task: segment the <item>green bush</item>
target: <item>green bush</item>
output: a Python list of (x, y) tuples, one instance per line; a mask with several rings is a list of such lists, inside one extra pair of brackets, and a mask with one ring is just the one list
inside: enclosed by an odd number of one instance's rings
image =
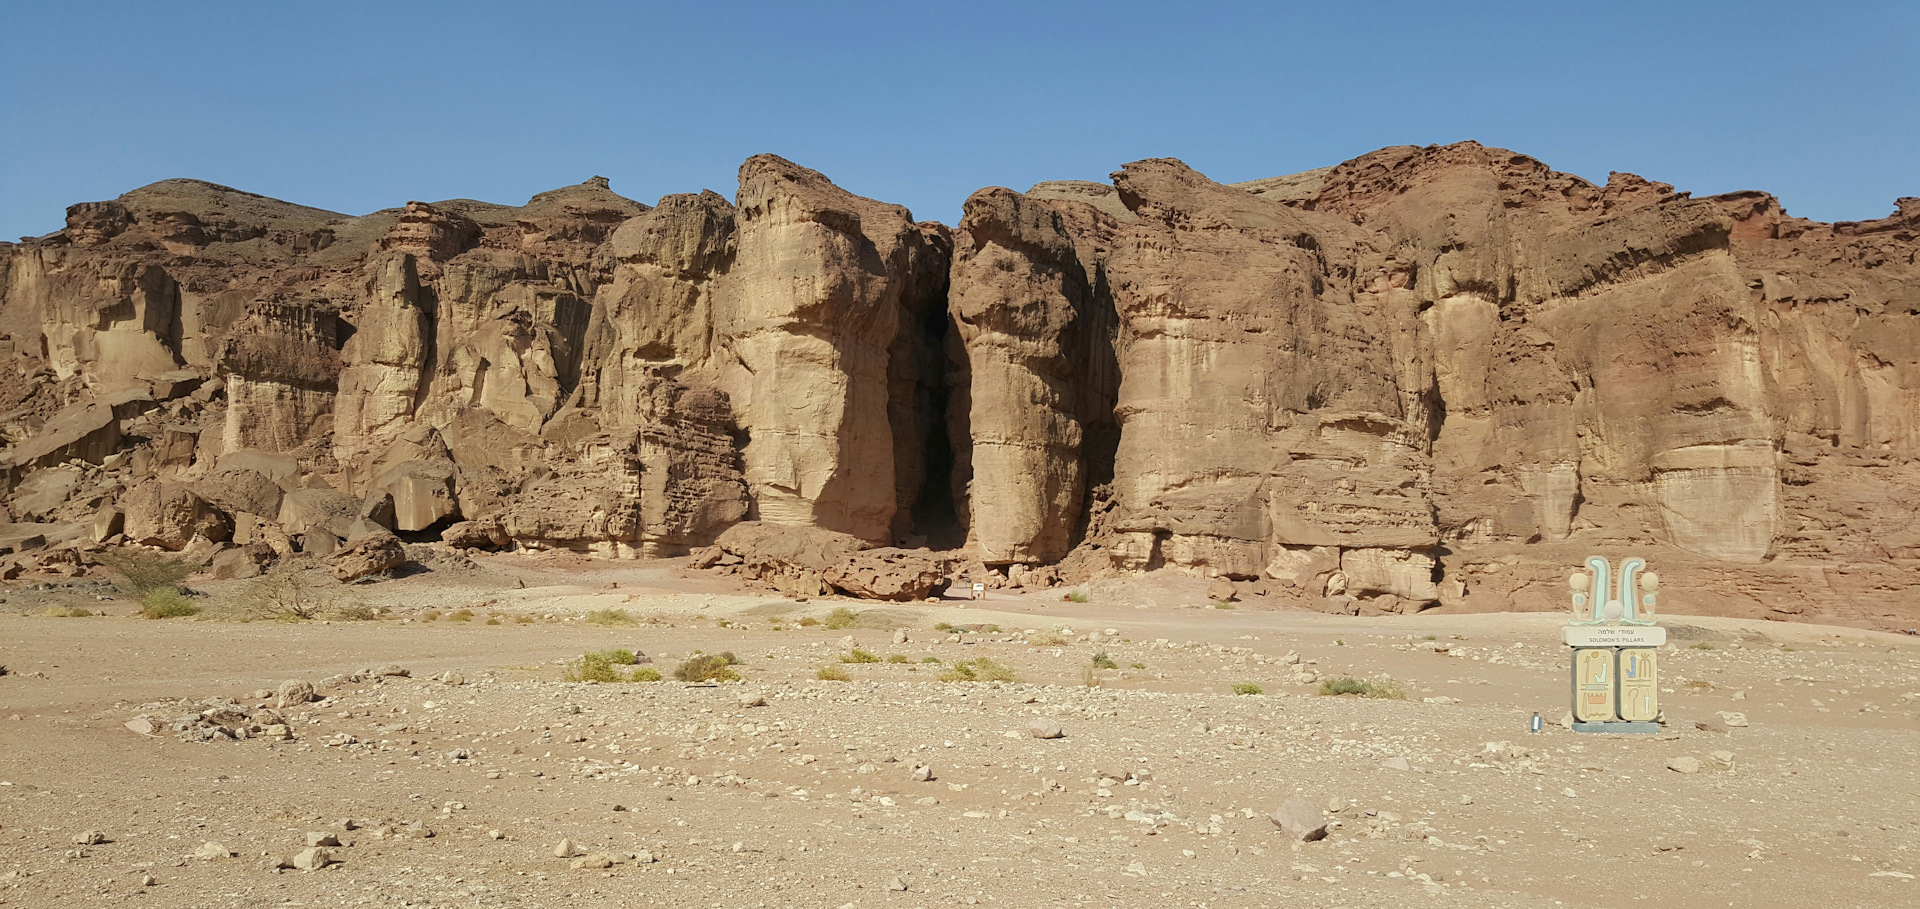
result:
[(824, 622), (827, 628), (838, 630), (852, 627), (858, 622), (858, 614), (846, 607), (835, 607), (827, 616)]
[(566, 681), (577, 682), (615, 683), (625, 680), (615, 668), (605, 653), (586, 652), (579, 661), (568, 664), (563, 676)]
[(150, 590), (141, 598), (141, 616), (150, 619), (162, 619), (196, 615), (200, 610), (176, 587), (163, 587)]
[(730, 651), (719, 654), (705, 655), (697, 655), (684, 661), (675, 669), (673, 674), (675, 679), (686, 682), (721, 681), (736, 681), (740, 679), (739, 675), (732, 667), (741, 663)]
[(1365, 698), (1402, 700), (1407, 697), (1405, 686), (1399, 682), (1391, 679), (1369, 680), (1344, 676), (1321, 680), (1318, 694), (1332, 696), (1353, 695)]
[(584, 653), (580, 660), (568, 664), (563, 676), (567, 681), (607, 683), (660, 681), (661, 675), (658, 670), (647, 665), (635, 669), (629, 674), (624, 674), (616, 667), (635, 664), (635, 657), (629, 650), (593, 651)]
[(1146, 664), (1139, 662), (1134, 662), (1130, 664), (1131, 669), (1144, 670), (1148, 668)]
[(886, 662), (890, 664), (905, 664), (910, 662), (909, 658), (903, 654), (895, 653), (886, 656)]
[(1255, 683), (1241, 682), (1243, 683), (1235, 683), (1232, 687), (1233, 693), (1237, 695), (1257, 695), (1262, 694), (1263, 690), (1261, 686)]
[(809, 616), (804, 616), (798, 620), (797, 625), (804, 627), (808, 627), (817, 626), (821, 624), (819, 620)]
[(636, 624), (634, 619), (623, 609), (615, 608), (609, 608), (590, 611), (585, 617), (585, 621), (590, 624), (606, 626), (628, 626)]
[(1088, 596), (1085, 592), (1079, 591), (1074, 591), (1066, 594), (1063, 598), (1064, 601), (1075, 603), (1086, 603), (1090, 600)]
[(879, 663), (881, 658), (870, 652), (859, 648), (854, 648), (847, 654), (840, 657), (840, 662), (854, 664)]
[(930, 655), (922, 658), (921, 663), (926, 664), (940, 664), (942, 661), (938, 658)]
[(1104, 669), (1117, 669), (1118, 667), (1116, 662), (1112, 660), (1106, 652), (1102, 651), (1094, 654), (1092, 658), (1092, 663), (1095, 668)]
[(850, 681), (850, 676), (842, 667), (831, 665), (826, 665), (817, 668), (815, 676), (817, 680), (844, 682)]

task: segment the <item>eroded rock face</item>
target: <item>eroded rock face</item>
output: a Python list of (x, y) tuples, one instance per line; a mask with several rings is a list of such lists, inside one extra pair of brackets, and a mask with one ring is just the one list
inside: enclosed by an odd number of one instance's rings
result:
[(197, 538), (211, 542), (222, 542), (230, 538), (232, 533), (231, 519), (190, 489), (168, 481), (155, 479), (148, 481), (128, 492), (125, 501), (124, 532), (130, 541), (174, 551), (183, 550)]
[[(1697, 199), (1629, 174), (1596, 185), (1512, 152), (1468, 144), (1385, 149), (1332, 167), (1227, 187), (1170, 158), (1131, 163), (1106, 184), (1066, 181), (976, 192), (952, 233), (771, 154), (747, 160), (733, 201), (711, 192), (667, 196), (654, 208), (619, 197), (599, 177), (508, 207), (455, 199), (350, 217), (183, 179), (72, 207), (65, 231), (0, 248), (0, 483), (8, 517), (58, 529), (59, 540), (132, 541), (200, 552), (229, 537), (255, 555), (322, 556), (388, 532), (479, 547), (564, 548), (626, 558), (703, 551), (702, 563), (810, 594), (912, 597), (956, 558), (999, 585), (1169, 567), (1345, 612), (1558, 607), (1560, 569), (1592, 552), (1645, 554), (1701, 610), (1895, 621), (1887, 594), (1915, 585), (1901, 566), (1920, 547), (1920, 200), (1881, 220), (1827, 225), (1790, 217), (1760, 192)], [(785, 533), (832, 540), (830, 560), (767, 555)], [(927, 544), (961, 552), (918, 556), (876, 547)]]
[(1431, 366), (1412, 295), (1371, 274), (1360, 284), (1354, 263), (1375, 255), (1370, 238), (1337, 219), (1264, 201), (1241, 190), (1214, 184), (1177, 161), (1157, 160), (1130, 165), (1115, 176), (1121, 197), (1138, 216), (1119, 236), (1110, 268), (1121, 325), (1120, 443), (1114, 466), (1114, 547), (1127, 566), (1183, 565), (1230, 577), (1257, 577), (1273, 557), (1275, 545), (1424, 548), (1438, 542), (1429, 492), (1428, 439), (1436, 405)]
[[(1751, 192), (1699, 200), (1627, 174), (1599, 187), (1513, 153), (1469, 144), (1388, 149), (1321, 171), (1225, 188), (1171, 160), (1135, 162), (1114, 175), (1116, 211), (1096, 184), (1043, 184), (1022, 198), (996, 189), (976, 194), (958, 238), (953, 299), (968, 344), (976, 420), (1005, 380), (1006, 336), (970, 329), (967, 319), (998, 306), (1036, 323), (1062, 310), (1059, 230), (1013, 208), (1077, 201), (1111, 216), (1099, 225), (1067, 224), (1082, 266), (1109, 283), (1120, 328), (1112, 346), (1122, 376), (1115, 413), (1122, 427), (1110, 483), (1087, 501), (1088, 542), (1125, 569), (1167, 566), (1227, 577), (1265, 576), (1311, 596), (1357, 597), (1362, 608), (1554, 608), (1551, 585), (1495, 573), (1533, 560), (1577, 562), (1587, 551), (1630, 548), (1698, 569), (1703, 588), (1734, 576), (1711, 565), (1765, 563), (1766, 593), (1701, 590), (1704, 609), (1831, 596), (1835, 576), (1792, 559), (1853, 560), (1876, 579), (1844, 582), (1857, 592), (1895, 581), (1889, 553), (1911, 551), (1913, 536), (1892, 528), (1911, 517), (1913, 368), (1920, 299), (1915, 263), (1915, 202), (1885, 221), (1827, 226), (1786, 217), (1770, 197)], [(1072, 429), (1050, 395), (1016, 394), (1018, 418), (991, 413), (972, 434), (971, 528), (980, 542), (999, 541), (1026, 515), (993, 501), (1009, 483), (1042, 483), (1073, 470)], [(970, 231), (993, 219), (1027, 228), (1018, 256), (983, 256)], [(1018, 497), (1030, 512), (1062, 507), (1045, 488)], [(1006, 474), (999, 448), (1016, 452), (1018, 480), (979, 481)], [(1010, 552), (1044, 537), (1015, 529)], [(1043, 328), (1041, 344), (1065, 338), (1061, 328)], [(1004, 420), (1033, 421), (1005, 439)]]

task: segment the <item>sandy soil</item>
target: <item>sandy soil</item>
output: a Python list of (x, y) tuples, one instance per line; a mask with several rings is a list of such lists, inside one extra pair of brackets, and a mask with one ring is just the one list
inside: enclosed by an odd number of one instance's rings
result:
[[(1666, 733), (1646, 736), (1581, 736), (1556, 726), (1569, 696), (1554, 614), (1341, 618), (1250, 603), (1207, 609), (1203, 581), (1166, 575), (1097, 585), (1083, 604), (1044, 594), (910, 605), (784, 600), (655, 565), (503, 556), (352, 590), (388, 615), (376, 621), (290, 623), (139, 619), (106, 588), (8, 589), (0, 614), (0, 902), (3, 906), (949, 906), (1906, 906), (1920, 903), (1920, 640), (1866, 631), (1668, 615), (1673, 641), (1662, 653)], [(285, 679), (315, 682), (323, 701), (282, 710), (294, 739), (185, 742), (164, 724), (229, 699), (251, 709)], [(594, 685), (561, 681), (566, 661), (616, 646), (645, 652), (669, 681)], [(1301, 669), (1317, 677), (1389, 675), (1407, 686), (1405, 701), (1318, 696)], [(1328, 811), (1327, 839), (1294, 844), (1266, 816), (1296, 793)], [(671, 680), (671, 669), (695, 650), (738, 654), (742, 682), (695, 686)], [(1018, 682), (939, 682), (951, 664), (984, 656), (1015, 669)], [(273, 868), (306, 847), (309, 832), (340, 839), (322, 871)], [(840, 606), (861, 613), (852, 629), (798, 624)], [(866, 651), (911, 662), (842, 664), (849, 634)], [(106, 617), (47, 618), (54, 604), (85, 605)], [(589, 625), (585, 615), (623, 609), (634, 625)], [(1035, 719), (1057, 720), (1063, 738), (1032, 738)], [(411, 677), (350, 677), (392, 663)], [(820, 666), (844, 668), (851, 682), (816, 680)], [(144, 715), (160, 726), (148, 736), (122, 725)], [(1697, 773), (1668, 769), (1678, 757), (1700, 762)], [(247, 582), (200, 586), (216, 598)], [(564, 837), (581, 855), (555, 856)]]

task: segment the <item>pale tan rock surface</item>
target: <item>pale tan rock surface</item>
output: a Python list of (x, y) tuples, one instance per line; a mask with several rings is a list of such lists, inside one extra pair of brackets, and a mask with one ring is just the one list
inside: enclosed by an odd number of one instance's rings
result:
[(1094, 358), (1095, 350), (1111, 351), (1110, 302), (1096, 299), (1094, 281), (1074, 242), (1074, 219), (1095, 233), (1112, 232), (1114, 219), (1086, 202), (1044, 200), (993, 187), (973, 195), (957, 233), (950, 304), (966, 356), (968, 442), (971, 490), (966, 506), (971, 544), (988, 564), (1054, 562), (1076, 544), (1089, 492), (1088, 421), (1112, 425), (1112, 388), (1119, 374)]
[(741, 555), (701, 560), (712, 569), (784, 578), (793, 593), (904, 596), (942, 565), (996, 590), (1037, 588), (1157, 568), (1233, 580), (1239, 593), (1343, 612), (1560, 608), (1556, 577), (1590, 553), (1649, 557), (1704, 611), (1910, 626), (1911, 560), (1920, 558), (1920, 200), (1876, 221), (1824, 224), (1793, 218), (1757, 191), (1700, 199), (1625, 173), (1600, 186), (1505, 150), (1466, 144), (1387, 148), (1329, 168), (1223, 186), (1173, 158), (1128, 163), (1106, 184), (1067, 180), (975, 193), (953, 232), (772, 154), (747, 160), (733, 201), (713, 191), (632, 202), (596, 178), (510, 206), (451, 199), (349, 217), (185, 179), (70, 208), (65, 230), (0, 248), (0, 494), (12, 521), (63, 529), (7, 572), (84, 573), (93, 547), (146, 542), (208, 561), (225, 541), (284, 559), (320, 558), (375, 530), (475, 547), (655, 558), (707, 548), (740, 521), (843, 534), (864, 547), (928, 548), (907, 572), (866, 571), (852, 551), (801, 572), (746, 567)]
[(715, 383), (728, 393), (741, 423), (752, 435), (740, 453), (760, 521), (817, 526), (881, 544), (892, 539), (903, 490), (919, 490), (919, 450), (910, 399), (903, 414), (895, 399), (914, 390), (914, 371), (897, 376), (891, 360), (916, 358), (917, 330), (931, 301), (925, 291), (946, 272), (949, 243), (942, 228), (914, 223), (907, 209), (854, 196), (815, 172), (769, 154), (749, 159), (740, 170), (735, 259), (717, 299), (712, 330), (729, 348)]
[(1412, 295), (1356, 286), (1346, 264), (1370, 252), (1369, 239), (1345, 221), (1268, 202), (1207, 180), (1176, 160), (1153, 160), (1130, 165), (1115, 176), (1120, 195), (1139, 216), (1117, 237), (1110, 269), (1121, 326), (1120, 444), (1115, 458), (1113, 540), (1117, 560), (1130, 568), (1179, 565), (1218, 575), (1255, 578), (1272, 559), (1275, 545), (1426, 548), (1438, 541), (1429, 494), (1426, 444), (1434, 403), (1430, 361), (1420, 342)]

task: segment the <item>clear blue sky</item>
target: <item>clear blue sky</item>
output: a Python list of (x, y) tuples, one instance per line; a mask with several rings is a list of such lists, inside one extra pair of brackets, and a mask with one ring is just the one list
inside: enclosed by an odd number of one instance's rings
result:
[(354, 215), (416, 199), (467, 197), (518, 205), (535, 192), (605, 174), (619, 193), (650, 203), (662, 194), (710, 188), (731, 196), (742, 159), (769, 150), (824, 172), (844, 187), (950, 223), (975, 188), (1066, 178), (1102, 180), (1121, 163), (1146, 157), (1178, 156), (1219, 181), (1241, 181), (1332, 164), (1382, 146), (1474, 140), (1523, 152), (1598, 182), (1611, 170), (1631, 171), (1701, 194), (1751, 188), (1775, 192), (1793, 214), (1830, 220), (1884, 217), (1898, 195), (1920, 195), (1920, 2), (1372, 2), (1256, 3), (832, 2), (679, 4), (528, 2), (106, 3), (0, 0), (0, 238), (56, 230), (69, 203), (106, 198), (164, 177), (194, 177)]

